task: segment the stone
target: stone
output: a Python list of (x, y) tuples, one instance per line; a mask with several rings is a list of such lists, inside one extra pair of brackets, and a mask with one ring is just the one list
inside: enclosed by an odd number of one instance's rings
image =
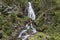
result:
[(0, 39), (2, 39), (2, 32), (0, 32)]
[(19, 12), (17, 15), (18, 17), (23, 18), (24, 17), (22, 12)]

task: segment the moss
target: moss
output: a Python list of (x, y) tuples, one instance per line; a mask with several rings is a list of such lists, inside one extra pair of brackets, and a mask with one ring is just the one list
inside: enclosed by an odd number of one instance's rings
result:
[(46, 40), (50, 39), (50, 36), (47, 35), (41, 32), (38, 32), (36, 35), (29, 37), (29, 40)]
[[(46, 13), (44, 12), (51, 9), (51, 12), (52, 10), (55, 14), (54, 19), (54, 21), (52, 21), (51, 25), (48, 25), (48, 29), (47, 29), (43, 32), (38, 32), (35, 36), (31, 36), (30, 35), (29, 40), (60, 40), (60, 10), (55, 11), (54, 8), (58, 5), (60, 5), (60, 0), (53, 0), (54, 2), (53, 1), (53, 6), (52, 7), (49, 5), (48, 4), (47, 1), (46, 3), (45, 5), (45, 2), (46, 0), (45, 1), (43, 0), (31, 0), (33, 8), (37, 16), (37, 17), (35, 21), (36, 25), (37, 23), (36, 29), (39, 30), (43, 30), (41, 29), (45, 28), (46, 25), (44, 24), (43, 20), (44, 16), (42, 16)], [(12, 16), (4, 16), (0, 11), (0, 27), (2, 28), (3, 32), (3, 40), (7, 40), (8, 36), (9, 37), (13, 27), (12, 25), (15, 23), (19, 22), (19, 25), (25, 25), (25, 22), (29, 20), (29, 18), (25, 15), (24, 14), (24, 18), (21, 18), (17, 17), (17, 16), (14, 11), (11, 15)], [(28, 0), (17, 0), (19, 1), (15, 0), (11, 1), (13, 0), (3, 0), (6, 5), (8, 5), (12, 4), (10, 5), (14, 4), (20, 7), (19, 10), (24, 13), (25, 13)], [(48, 2), (51, 4), (50, 2), (52, 0), (49, 0)], [(47, 7), (47, 6), (50, 6), (48, 8)], [(20, 10), (20, 8), (21, 8), (21, 9)], [(44, 32), (45, 32), (45, 33), (44, 34)]]

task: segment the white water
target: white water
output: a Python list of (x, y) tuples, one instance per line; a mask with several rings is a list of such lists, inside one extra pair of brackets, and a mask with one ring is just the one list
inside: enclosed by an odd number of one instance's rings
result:
[[(29, 27), (29, 23), (28, 25), (27, 23), (25, 27), (27, 28), (24, 30), (22, 30), (22, 33), (21, 31), (18, 37), (18, 38), (22, 38), (22, 40), (26, 40), (30, 35), (27, 33), (28, 29), (32, 29), (32, 33), (35, 34), (37, 32), (35, 28), (34, 29), (32, 22)], [(31, 3), (29, 2), (27, 3), (29, 4), (28, 11), (28, 17), (32, 19), (33, 20), (35, 20), (36, 16), (32, 7)], [(25, 33), (25, 35), (23, 37), (22, 34)]]
[(18, 37), (19, 39), (22, 35), (22, 34), (26, 32), (30, 27), (30, 25), (29, 27), (27, 23), (25, 27), (27, 28), (21, 32)]
[(30, 2), (28, 2), (28, 6), (29, 4), (27, 11), (28, 9), (28, 17), (32, 19), (33, 20), (35, 20), (36, 16), (34, 11)]
[(26, 40), (30, 35), (26, 34), (27, 35), (23, 36), (22, 40)]
[[(28, 2), (28, 6), (29, 4), (28, 9), (28, 17), (32, 19), (33, 20), (35, 20), (36, 16), (31, 4), (31, 2)], [(36, 33), (37, 32), (35, 28), (34, 28), (32, 23), (30, 24), (32, 29), (33, 33)]]
[(32, 24), (31, 23), (31, 27), (34, 34), (37, 32), (35, 28), (34, 28)]

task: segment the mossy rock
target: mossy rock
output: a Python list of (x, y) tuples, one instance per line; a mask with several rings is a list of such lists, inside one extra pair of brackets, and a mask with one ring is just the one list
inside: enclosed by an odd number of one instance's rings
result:
[(29, 40), (46, 40), (50, 39), (50, 36), (45, 34), (46, 33), (40, 32), (39, 32), (33, 36), (31, 36), (30, 35)]

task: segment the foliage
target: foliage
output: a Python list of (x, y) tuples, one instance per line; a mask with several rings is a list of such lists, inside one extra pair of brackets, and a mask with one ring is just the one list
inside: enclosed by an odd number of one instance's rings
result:
[[(29, 40), (60, 40), (60, 10), (55, 10), (55, 7), (57, 7), (58, 5), (60, 5), (60, 0), (54, 0), (51, 2), (51, 0), (31, 0), (33, 8), (37, 17), (36, 17), (35, 23), (36, 23), (36, 28), (38, 31), (36, 35), (32, 36), (29, 37)], [(19, 22), (20, 24), (19, 25), (23, 25), (24, 27), (25, 23), (26, 23), (26, 21), (28, 21), (30, 19), (26, 15), (23, 15), (24, 17), (22, 18), (17, 17), (17, 15), (15, 14), (15, 12), (12, 13), (11, 16), (5, 16), (0, 12), (0, 29), (2, 29), (3, 30), (3, 40), (8, 40), (9, 36), (11, 35), (12, 32), (12, 29), (14, 29), (14, 27), (13, 26), (15, 22), (17, 24), (16, 22)], [(20, 10), (20, 12), (23, 12), (25, 14), (25, 11), (26, 11), (27, 4), (28, 0), (19, 0), (17, 1), (17, 0), (3, 0), (2, 2), (4, 2), (6, 5), (12, 5), (15, 4), (15, 5), (19, 6), (19, 10)], [(54, 20), (50, 22), (52, 22), (51, 25), (47, 25), (47, 27), (46, 27), (48, 29), (45, 30), (42, 33), (41, 30), (43, 30), (45, 28), (46, 24), (45, 25), (43, 20), (45, 20), (43, 19), (44, 18), (44, 14), (46, 13), (46, 14), (49, 14), (49, 12), (48, 11), (51, 11), (53, 15), (55, 13), (55, 15), (53, 16), (54, 17)], [(48, 13), (46, 13), (46, 10)], [(51, 9), (51, 8), (53, 8)], [(52, 4), (51, 4), (52, 3)], [(52, 6), (51, 6), (52, 5)], [(22, 10), (22, 11), (21, 11)], [(53, 12), (52, 11), (53, 11)], [(27, 13), (27, 12), (26, 13)]]

